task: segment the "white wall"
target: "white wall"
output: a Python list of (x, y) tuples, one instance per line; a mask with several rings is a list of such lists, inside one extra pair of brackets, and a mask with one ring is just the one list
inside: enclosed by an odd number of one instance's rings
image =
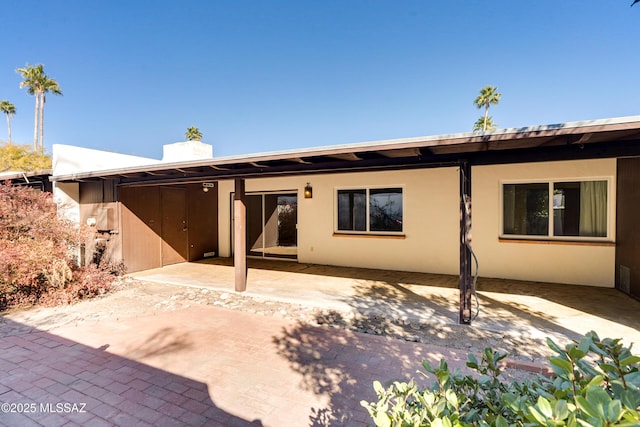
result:
[[(537, 281), (613, 287), (615, 282), (615, 246), (611, 243), (520, 241), (499, 240), (501, 224), (501, 182), (506, 181), (525, 181), (565, 179), (607, 178), (612, 179), (609, 194), (611, 208), (615, 207), (615, 190), (616, 160), (612, 159), (534, 163), (512, 165), (480, 166), (472, 168), (472, 195), (473, 247), (480, 261), (480, 276)], [(615, 209), (610, 209), (609, 214), (609, 235), (615, 238)]]
[(79, 183), (61, 183), (55, 182), (53, 185), (53, 199), (58, 208), (58, 216), (78, 224), (80, 220), (79, 187)]
[(53, 176), (70, 174), (74, 173), (101, 170), (156, 164), (161, 162), (158, 160), (135, 156), (127, 155), (100, 150), (61, 144), (53, 144), (52, 157)]

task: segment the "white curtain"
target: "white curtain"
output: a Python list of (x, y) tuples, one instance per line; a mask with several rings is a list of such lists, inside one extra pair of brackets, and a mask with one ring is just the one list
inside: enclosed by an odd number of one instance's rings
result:
[(511, 185), (504, 185), (503, 190), (503, 234), (515, 234), (515, 186)]
[(580, 183), (580, 212), (579, 235), (593, 237), (606, 237), (607, 231), (607, 181), (586, 181)]

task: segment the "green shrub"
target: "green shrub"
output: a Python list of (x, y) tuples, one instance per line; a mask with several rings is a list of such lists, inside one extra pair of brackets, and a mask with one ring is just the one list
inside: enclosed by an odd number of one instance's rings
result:
[(590, 332), (577, 341), (573, 341), (563, 349), (551, 340), (546, 341), (555, 354), (548, 359), (555, 374), (550, 379), (538, 374), (526, 380), (508, 382), (501, 380), (500, 361), (507, 356), (486, 348), (479, 363), (473, 354), (468, 355), (467, 365), (473, 373), (465, 376), (458, 371), (451, 372), (443, 359), (436, 368), (424, 360), (422, 364), (425, 371), (435, 376), (436, 380), (428, 389), (420, 388), (415, 381), (397, 382), (385, 389), (378, 380), (373, 384), (379, 401), (361, 403), (368, 411), (376, 426), (494, 426), (498, 427), (521, 426), (640, 426), (640, 384), (639, 357), (632, 354), (631, 349), (623, 346), (620, 339), (600, 339), (595, 332)]

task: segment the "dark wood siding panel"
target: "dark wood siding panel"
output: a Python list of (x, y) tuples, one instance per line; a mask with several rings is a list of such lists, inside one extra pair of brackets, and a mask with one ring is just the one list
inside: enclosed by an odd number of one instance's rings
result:
[(629, 292), (636, 297), (640, 297), (640, 157), (618, 159), (617, 166), (617, 212), (616, 225), (617, 229), (616, 236), (616, 287)]
[(193, 184), (188, 186), (188, 204), (189, 244), (189, 261), (193, 261), (204, 258), (205, 254), (212, 253), (218, 254), (218, 186), (216, 182), (214, 187), (208, 187), (208, 191), (204, 192), (201, 184)]
[(120, 190), (121, 201), (122, 223), (122, 249), (123, 259), (128, 272), (132, 272), (161, 267), (162, 266), (161, 249), (161, 214), (160, 191), (159, 187), (125, 187)]
[[(122, 260), (122, 245), (120, 229), (119, 208), (116, 196), (116, 185), (115, 180), (104, 180), (97, 182), (85, 182), (79, 183), (80, 217), (81, 224), (88, 225), (95, 232), (93, 241), (87, 242), (85, 249), (85, 263), (93, 261), (97, 250), (104, 251), (100, 260), (117, 263)], [(105, 249), (97, 248), (97, 244), (107, 244)]]
[(113, 202), (117, 201), (117, 186), (115, 180), (101, 180), (103, 181), (89, 182), (81, 182), (79, 186), (80, 196), (80, 204), (91, 203)]

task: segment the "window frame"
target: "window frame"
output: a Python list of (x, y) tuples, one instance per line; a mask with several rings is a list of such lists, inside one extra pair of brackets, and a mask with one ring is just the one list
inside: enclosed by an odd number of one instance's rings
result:
[[(614, 179), (612, 176), (590, 176), (586, 177), (568, 177), (554, 178), (514, 180), (510, 179), (499, 181), (499, 200), (500, 204), (499, 217), (499, 240), (553, 241), (576, 242), (613, 242), (615, 233), (612, 229), (615, 212), (614, 208), (615, 204), (615, 199), (612, 191)], [(589, 182), (591, 181), (606, 181), (607, 193), (607, 215), (606, 236), (601, 237), (587, 236), (558, 236), (554, 235), (554, 213), (553, 200), (555, 183), (574, 183)], [(504, 234), (504, 185), (517, 185), (520, 184), (548, 184), (548, 207), (549, 217), (547, 235), (531, 235), (509, 234)]]
[[(392, 185), (370, 185), (335, 187), (334, 190), (334, 234), (343, 235), (382, 236), (405, 236), (405, 185)], [(371, 231), (370, 210), (370, 194), (371, 190), (381, 190), (383, 189), (401, 189), (401, 194), (402, 230), (398, 231)], [(365, 191), (365, 230), (342, 230), (338, 228), (339, 206), (338, 195), (340, 191)]]

